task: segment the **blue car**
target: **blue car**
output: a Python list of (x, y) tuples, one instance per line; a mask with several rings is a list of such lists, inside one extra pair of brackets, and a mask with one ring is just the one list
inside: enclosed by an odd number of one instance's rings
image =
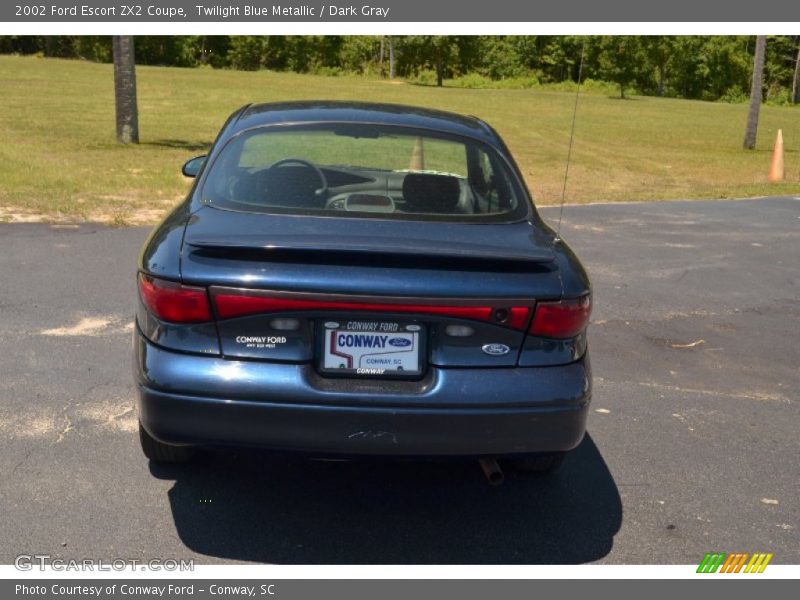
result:
[(577, 258), (537, 214), (520, 172), (496, 131), (477, 118), (409, 106), (319, 101), (244, 106), (229, 117), (207, 155), (187, 161), (182, 173), (195, 179), (187, 198), (150, 234), (139, 259), (134, 358), (142, 448), (152, 461), (181, 462), (205, 446), (250, 446), (306, 453), (313, 457), (476, 457), (494, 475), (502, 463), (527, 470), (552, 471), (583, 437), (592, 390), (586, 333), (591, 307), (591, 283)]

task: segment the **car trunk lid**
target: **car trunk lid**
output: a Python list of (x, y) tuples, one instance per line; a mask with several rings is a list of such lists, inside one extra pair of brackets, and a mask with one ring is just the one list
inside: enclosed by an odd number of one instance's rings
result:
[(450, 296), (456, 291), (458, 296), (484, 296), (488, 289), (496, 296), (557, 297), (561, 292), (551, 238), (539, 232), (528, 222), (508, 224), (476, 224), (378, 219), (317, 217), (242, 213), (205, 207), (192, 216), (185, 231), (181, 270), (184, 281), (208, 285), (242, 285), (276, 290), (386, 295)]

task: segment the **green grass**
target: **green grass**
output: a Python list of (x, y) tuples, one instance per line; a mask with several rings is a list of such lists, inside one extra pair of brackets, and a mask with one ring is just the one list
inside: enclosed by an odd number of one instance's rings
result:
[[(418, 138), (414, 136), (383, 136), (375, 139), (340, 135), (328, 132), (273, 132), (268, 135), (255, 135), (244, 142), (239, 166), (262, 167), (288, 157), (298, 157), (316, 164), (325, 164), (329, 165), (344, 164), (391, 170), (407, 169)], [(467, 170), (466, 155), (463, 144), (446, 140), (423, 138), (424, 168), (448, 172), (466, 177)]]
[[(574, 94), (533, 89), (476, 89), (438, 88), (357, 77), (329, 77), (276, 73), (137, 67), (141, 145), (120, 147), (114, 140), (113, 74), (111, 65), (29, 57), (0, 56), (0, 219), (10, 219), (12, 214), (101, 220), (114, 223), (152, 222), (185, 194), (189, 182), (179, 174), (182, 161), (207, 149), (228, 114), (247, 102), (326, 98), (395, 102), (440, 108), (483, 117), (503, 135), (519, 164), (538, 204), (556, 203), (560, 198)], [(622, 101), (597, 92), (581, 96), (567, 198), (572, 203), (607, 201), (740, 197), (800, 192), (800, 108), (763, 106), (756, 152), (740, 149), (747, 106), (639, 97)], [(766, 182), (772, 145), (777, 129), (782, 127), (786, 144), (787, 181), (778, 185)]]

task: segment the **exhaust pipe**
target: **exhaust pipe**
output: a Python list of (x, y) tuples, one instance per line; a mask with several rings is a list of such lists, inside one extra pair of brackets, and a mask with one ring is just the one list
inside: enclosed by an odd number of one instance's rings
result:
[(479, 463), (488, 482), (493, 486), (500, 486), (504, 481), (504, 474), (500, 466), (495, 458), (480, 458)]

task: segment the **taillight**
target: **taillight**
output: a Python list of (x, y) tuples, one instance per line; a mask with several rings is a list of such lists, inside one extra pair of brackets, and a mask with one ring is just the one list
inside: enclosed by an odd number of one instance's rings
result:
[(587, 295), (581, 298), (551, 302), (544, 301), (537, 304), (533, 321), (529, 330), (530, 334), (537, 336), (555, 338), (569, 338), (574, 337), (584, 330), (588, 325), (591, 311), (591, 296)]
[(217, 312), (220, 318), (230, 318), (254, 314), (305, 311), (344, 311), (367, 312), (410, 313), (441, 316), (503, 324), (519, 330), (524, 330), (529, 318), (531, 309), (527, 307), (496, 308), (491, 306), (463, 306), (415, 303), (396, 303), (356, 302), (321, 299), (290, 298), (261, 295), (250, 295), (245, 292), (230, 293), (223, 291), (212, 292)]
[(173, 282), (157, 279), (140, 273), (139, 278), (139, 290), (141, 298), (148, 310), (160, 320), (176, 323), (195, 323), (211, 321), (212, 317), (206, 288), (188, 286)]

